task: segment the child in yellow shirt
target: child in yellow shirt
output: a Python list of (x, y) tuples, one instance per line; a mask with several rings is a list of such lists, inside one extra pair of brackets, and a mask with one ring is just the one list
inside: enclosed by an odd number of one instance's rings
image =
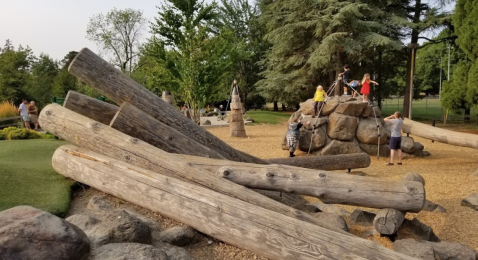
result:
[(317, 117), (320, 116), (319, 114), (323, 105), (324, 99), (324, 97), (327, 98), (327, 93), (324, 91), (322, 86), (320, 85), (319, 85), (314, 95), (314, 113), (313, 118), (317, 116)]

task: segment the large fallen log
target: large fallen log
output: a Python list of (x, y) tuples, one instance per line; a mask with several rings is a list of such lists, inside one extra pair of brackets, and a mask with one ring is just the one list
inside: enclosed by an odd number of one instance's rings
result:
[(57, 104), (50, 104), (45, 107), (40, 114), (39, 120), (43, 129), (51, 133), (86, 149), (118, 159), (136, 166), (157, 172), (168, 177), (181, 179), (219, 192), (258, 206), (306, 221), (341, 232), (336, 228), (332, 227), (329, 223), (282, 204), (235, 183), (226, 180), (211, 172), (197, 168), (192, 167), (189, 162), (179, 159), (173, 154), (168, 153), (134, 137), (129, 136), (110, 127), (71, 111)]
[(439, 128), (435, 127), (404, 118), (402, 131), (404, 132), (431, 140), (436, 141), (447, 144), (478, 149), (478, 135), (474, 134), (462, 133)]
[(157, 212), (191, 226), (199, 231), (232, 245), (242, 248), (271, 259), (301, 259), (305, 260), (320, 259), (374, 259), (378, 260), (397, 259), (414, 259), (410, 257), (380, 246), (371, 241), (341, 234), (264, 209), (225, 195), (144, 169), (130, 165), (108, 157), (70, 146), (64, 146), (57, 149), (52, 160), (54, 169), (64, 175), (125, 200)]
[(362, 168), (366, 168), (370, 166), (371, 161), (370, 156), (364, 153), (356, 153), (352, 154), (331, 155), (327, 156), (315, 156), (284, 158), (276, 158), (267, 160), (269, 163), (280, 164), (312, 169), (331, 170), (340, 170)]
[(319, 198), (323, 203), (332, 204), (342, 204), (375, 208), (391, 208), (407, 212), (418, 212), (422, 209), (425, 202), (425, 190), (422, 183), (413, 181), (393, 180), (317, 170), (306, 169), (297, 167), (282, 165), (263, 165), (219, 160), (183, 155), (176, 155), (183, 160), (187, 161), (191, 166), (213, 172), (222, 177), (236, 183), (252, 188), (288, 192), (296, 194), (313, 196)]
[(66, 108), (83, 115), (94, 120), (104, 124), (109, 125), (118, 110), (118, 107), (114, 105), (108, 103), (73, 91), (69, 91), (64, 101), (63, 106)]
[(185, 135), (219, 153), (229, 160), (266, 164), (266, 162), (258, 158), (236, 150), (187, 118), (173, 107), (136, 82), (85, 47), (79, 52), (71, 63), (68, 70), (71, 74), (95, 89), (117, 104), (128, 102), (165, 124), (174, 128)]
[(211, 149), (198, 143), (197, 142), (174, 129), (157, 120), (129, 103), (125, 102), (121, 106), (112, 120), (110, 124), (111, 127), (131, 136), (138, 138), (146, 142), (167, 152), (181, 154), (200, 156), (211, 158), (224, 159), (222, 155)]

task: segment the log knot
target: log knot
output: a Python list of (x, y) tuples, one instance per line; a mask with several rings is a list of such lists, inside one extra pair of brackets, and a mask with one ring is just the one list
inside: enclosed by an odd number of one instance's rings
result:
[(298, 179), (299, 178), (298, 174), (294, 173), (292, 173), (290, 177), (293, 179)]
[(45, 113), (48, 117), (49, 116), (53, 113), (50, 111), (45, 111)]
[(137, 142), (138, 144), (139, 140), (138, 138), (131, 138), (130, 140), (131, 142), (136, 144)]
[(230, 171), (228, 170), (224, 170), (223, 172), (223, 176), (227, 176), (226, 177), (230, 175)]
[(89, 124), (90, 128), (95, 129), (96, 129), (100, 128), (101, 124), (101, 123), (94, 121), (96, 122), (92, 122)]
[(321, 173), (318, 174), (318, 177), (321, 179), (325, 179), (327, 177), (326, 173), (321, 172)]
[(268, 178), (272, 178), (276, 175), (272, 172), (267, 172), (266, 175)]

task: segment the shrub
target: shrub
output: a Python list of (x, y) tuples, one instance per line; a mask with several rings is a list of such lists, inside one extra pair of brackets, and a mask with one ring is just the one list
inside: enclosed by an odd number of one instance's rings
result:
[(30, 139), (42, 139), (42, 135), (41, 135), (35, 131), (24, 128), (9, 127), (0, 131), (0, 140), (9, 140)]
[(8, 101), (4, 101), (4, 102), (0, 104), (0, 118), (6, 118), (11, 117), (18, 116), (18, 109), (13, 103), (13, 102)]

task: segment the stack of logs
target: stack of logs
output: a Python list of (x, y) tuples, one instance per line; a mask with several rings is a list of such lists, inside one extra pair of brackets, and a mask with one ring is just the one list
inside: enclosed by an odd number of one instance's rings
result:
[(56, 171), (68, 177), (186, 224), (212, 237), (271, 259), (413, 259), (331, 226), (323, 219), (314, 217), (275, 201), (248, 188), (272, 190), (314, 196), (325, 203), (344, 204), (383, 209), (384, 214), (377, 214), (377, 229), (392, 230), (388, 215), (420, 211), (426, 201), (423, 183), (411, 181), (398, 181), (351, 175), (284, 165), (277, 165), (234, 149), (188, 119), (174, 108), (87, 49), (83, 49), (70, 64), (69, 72), (101, 93), (121, 107), (96, 100), (74, 92), (69, 93), (63, 107), (54, 103), (43, 108), (40, 118), (42, 128), (74, 144), (59, 147), (53, 156), (52, 163)]

